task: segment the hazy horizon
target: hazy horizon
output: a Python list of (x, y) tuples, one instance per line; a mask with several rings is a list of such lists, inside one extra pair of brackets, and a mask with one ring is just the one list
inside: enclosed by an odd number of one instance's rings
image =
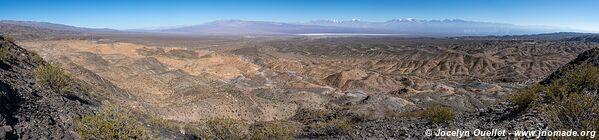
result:
[(66, 0), (54, 1), (32, 0), (25, 0), (21, 1), (3, 1), (3, 5), (9, 5), (0, 10), (0, 20), (34, 21), (56, 23), (81, 27), (122, 29), (132, 29), (189, 25), (195, 25), (217, 20), (236, 19), (254, 21), (268, 21), (292, 23), (305, 22), (316, 20), (343, 20), (360, 19), (364, 21), (381, 22), (393, 19), (410, 18), (430, 20), (457, 19), (472, 21), (525, 25), (546, 26), (585, 30), (592, 32), (599, 32), (599, 18), (589, 18), (599, 11), (594, 5), (599, 5), (599, 1), (586, 0), (578, 1), (552, 0), (526, 0), (480, 1), (468, 0), (442, 1), (438, 0), (416, 1), (411, 0), (395, 1), (373, 1), (361, 0), (339, 1), (316, 1), (312, 0), (300, 1), (273, 1), (269, 0), (257, 1), (237, 1), (233, 0), (219, 1), (191, 1), (179, 0), (166, 2), (157, 0), (144, 1), (136, 0), (118, 1), (114, 0), (102, 1), (80, 1)]
[[(303, 25), (308, 25), (312, 22), (323, 21), (332, 21), (343, 22), (356, 21), (362, 22), (381, 23), (390, 21), (395, 20), (403, 20), (410, 19), (422, 21), (433, 21), (456, 20), (460, 20), (470, 22), (490, 23), (497, 24), (505, 24), (521, 26), (525, 26), (548, 27), (554, 27), (559, 28), (576, 30), (580, 31), (585, 29), (574, 28), (558, 26), (540, 25), (527, 25), (508, 23), (503, 22), (483, 21), (469, 20), (456, 18), (452, 19), (429, 19), (407, 18), (395, 18), (391, 19), (378, 21), (371, 21), (359, 19), (316, 19), (304, 21), (297, 21), (291, 22), (268, 20), (254, 20), (232, 19), (218, 19), (197, 23), (192, 23), (172, 25), (166, 25), (146, 26), (127, 28), (116, 28), (104, 27), (86, 26), (82, 26), (70, 24), (55, 22), (47, 21), (29, 20), (7, 19), (0, 19), (0, 20), (11, 21), (39, 22), (44, 23), (60, 24), (70, 26), (86, 28), (94, 28), (101, 29), (105, 28), (107, 29), (126, 30), (149, 29), (166, 29), (183, 27), (199, 25), (207, 24), (220, 21), (239, 21), (264, 22), (281, 23), (285, 23)], [(590, 31), (599, 32), (599, 31), (588, 30), (586, 31)]]

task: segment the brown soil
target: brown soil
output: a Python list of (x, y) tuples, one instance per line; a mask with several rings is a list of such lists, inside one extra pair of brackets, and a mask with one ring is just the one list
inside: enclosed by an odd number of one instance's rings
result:
[[(459, 110), (472, 110), (488, 106), (501, 100), (514, 89), (537, 81), (569, 61), (582, 51), (598, 45), (594, 44), (556, 40), (535, 42), (512, 40), (396, 39), (392, 38), (272, 38), (274, 39), (236, 40), (192, 43), (181, 45), (158, 45), (169, 41), (147, 41), (143, 44), (118, 41), (64, 40), (22, 42), (23, 47), (39, 52), (45, 59), (59, 62), (65, 65), (81, 79), (96, 84), (100, 91), (105, 92), (107, 100), (119, 100), (150, 114), (161, 116), (166, 119), (187, 122), (194, 122), (216, 117), (226, 117), (253, 122), (286, 119), (296, 115), (297, 110), (308, 109), (325, 110), (333, 108), (344, 107), (359, 110), (374, 108), (380, 117), (387, 110), (408, 111), (432, 105), (449, 105)], [(93, 72), (100, 77), (90, 76)]]

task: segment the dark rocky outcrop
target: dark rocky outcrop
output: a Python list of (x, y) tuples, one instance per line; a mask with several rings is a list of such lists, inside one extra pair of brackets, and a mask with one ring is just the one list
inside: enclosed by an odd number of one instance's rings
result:
[(34, 57), (34, 54), (22, 48), (0, 36), (0, 48), (6, 52), (0, 61), (0, 139), (76, 139), (76, 134), (74, 127), (75, 119), (83, 114), (91, 112), (92, 103), (95, 102), (91, 97), (82, 92), (76, 92), (68, 95), (55, 93), (51, 90), (39, 86), (32, 74), (33, 69), (47, 62), (41, 62)]

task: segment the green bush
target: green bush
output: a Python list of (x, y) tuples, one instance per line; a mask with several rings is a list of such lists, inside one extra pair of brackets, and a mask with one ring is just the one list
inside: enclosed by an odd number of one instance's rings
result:
[(354, 124), (348, 119), (342, 118), (334, 118), (329, 120), (318, 122), (317, 123), (315, 127), (316, 131), (325, 135), (334, 135), (346, 133), (354, 128)]
[(300, 109), (296, 115), (290, 119), (303, 125), (301, 129), (306, 132), (305, 134), (326, 136), (329, 135), (336, 135), (346, 133), (354, 128), (354, 122), (357, 122), (363, 119), (359, 114), (352, 114), (353, 112), (343, 112), (338, 108), (332, 106), (327, 109), (329, 110), (317, 109)]
[[(362, 122), (372, 120), (374, 120), (379, 118), (382, 117), (378, 115), (375, 108), (371, 106), (368, 106), (368, 107), (361, 109), (355, 109), (355, 110), (350, 113), (352, 113), (350, 117), (351, 117), (351, 120), (355, 122)], [(390, 110), (386, 108), (387, 110), (384, 111)]]
[(524, 88), (518, 90), (508, 96), (508, 100), (513, 104), (519, 107), (520, 108), (525, 108), (529, 106), (532, 102), (538, 99), (539, 95), (543, 88), (543, 86), (539, 84), (533, 84), (535, 85), (528, 86)]
[(549, 100), (550, 103), (542, 109), (548, 114), (548, 118), (554, 129), (594, 130), (599, 130), (599, 95), (594, 94), (599, 86), (599, 68), (590, 64), (585, 63), (564, 68), (561, 76), (553, 81), (545, 87), (545, 91)]
[(10, 36), (6, 35), (3, 35), (1, 36), (5, 39), (4, 40), (11, 42), (15, 42), (16, 40), (16, 39)]
[(44, 65), (45, 63), (44, 59), (37, 53), (32, 51), (30, 51), (31, 55), (32, 58), (35, 63), (39, 65)]
[(247, 124), (243, 123), (243, 122), (232, 119), (226, 118), (215, 118), (208, 120), (205, 124), (206, 129), (203, 134), (200, 135), (206, 139), (218, 139), (233, 140), (237, 140), (246, 139), (247, 137), (247, 132), (245, 131), (247, 128)]
[(142, 123), (135, 119), (132, 112), (126, 107), (109, 104), (105, 104), (102, 110), (96, 113), (85, 115), (76, 121), (76, 130), (79, 135), (82, 139), (125, 139), (151, 139), (149, 132), (147, 128), (143, 127)]
[(62, 94), (73, 93), (76, 88), (76, 82), (72, 75), (71, 75), (61, 68), (60, 66), (56, 65), (42, 65), (36, 68), (35, 68), (33, 72), (32, 73), (35, 78), (37, 83), (41, 86), (50, 88), (53, 92)]
[(149, 115), (142, 116), (146, 119), (145, 120), (146, 123), (154, 128), (158, 127), (161, 128), (172, 130), (176, 130), (180, 129), (181, 126), (180, 126), (179, 122), (165, 119), (160, 116), (147, 114)]
[(7, 47), (4, 47), (0, 48), (0, 60), (5, 60), (10, 58), (12, 54), (11, 53)]
[(581, 94), (572, 94), (569, 96), (565, 97), (560, 100), (555, 102), (553, 105), (545, 107), (545, 111), (549, 114), (548, 117), (550, 121), (555, 128), (553, 129), (567, 130), (571, 129), (576, 130), (599, 130), (599, 99), (597, 95)]
[(293, 139), (296, 134), (298, 130), (298, 128), (291, 123), (287, 122), (265, 122), (261, 123), (257, 123), (250, 129), (251, 139), (254, 140), (288, 140)]
[(546, 91), (549, 98), (553, 101), (558, 101), (572, 94), (581, 94), (590, 88), (594, 88), (599, 87), (599, 68), (587, 63), (582, 63), (584, 64), (574, 65), (569, 67), (563, 68), (562, 67), (563, 73), (559, 78), (554, 80), (548, 85), (546, 85)]
[(599, 95), (593, 94), (599, 86), (599, 68), (591, 64), (583, 63), (584, 64), (573, 65), (566, 67), (560, 69), (560, 73), (558, 78), (551, 81), (551, 83), (544, 85), (533, 85), (518, 91), (510, 96), (509, 99), (512, 103), (521, 107), (530, 106), (530, 103), (538, 98), (540, 93), (545, 93), (545, 97), (547, 104), (541, 107), (552, 127), (556, 130), (567, 130), (571, 129), (576, 130), (599, 130)]
[(447, 107), (439, 106), (432, 106), (423, 111), (421, 115), (423, 116), (420, 116), (429, 120), (433, 123), (437, 124), (442, 123), (446, 123), (450, 121), (454, 118), (454, 113), (452, 109)]

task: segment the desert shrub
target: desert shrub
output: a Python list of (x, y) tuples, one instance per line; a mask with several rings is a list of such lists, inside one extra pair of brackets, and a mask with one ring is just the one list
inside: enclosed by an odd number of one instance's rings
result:
[(5, 39), (4, 40), (11, 42), (15, 42), (16, 40), (16, 39), (10, 36), (6, 35), (3, 35), (1, 36)]
[(175, 130), (179, 129), (180, 127), (178, 123), (178, 122), (165, 119), (159, 116), (155, 115), (145, 115), (145, 122), (149, 125), (154, 127), (158, 127), (166, 129)]
[(599, 87), (599, 68), (587, 63), (576, 65), (569, 66), (571, 67), (562, 68), (563, 71), (561, 76), (553, 81), (548, 85), (546, 85), (546, 89), (547, 95), (551, 101), (558, 101), (572, 94), (582, 94), (586, 91), (590, 89)]
[(58, 65), (40, 65), (40, 66), (34, 69), (32, 73), (35, 78), (37, 83), (41, 86), (50, 88), (53, 92), (63, 94), (72, 93), (76, 88), (76, 82), (72, 75), (71, 75), (64, 70)]
[(288, 140), (293, 139), (296, 134), (298, 130), (298, 128), (293, 124), (289, 122), (263, 122), (261, 123), (257, 123), (252, 126), (250, 130), (251, 139), (254, 140)]
[(105, 104), (99, 112), (91, 114), (85, 115), (76, 121), (76, 130), (79, 135), (82, 139), (151, 139), (148, 129), (143, 126), (141, 122), (136, 119), (131, 111), (127, 107), (109, 104)]
[[(353, 116), (353, 121), (361, 122), (376, 119), (376, 111), (374, 107), (369, 107), (363, 110), (358, 110), (354, 112), (355, 114), (354, 118)], [(388, 108), (387, 110), (389, 110)]]
[(202, 123), (196, 122), (190, 122), (182, 124), (180, 130), (183, 134), (194, 137), (198, 137), (198, 138), (204, 134), (206, 129), (201, 127), (206, 126)]
[(324, 135), (332, 135), (343, 134), (353, 129), (354, 128), (354, 124), (349, 120), (345, 118), (335, 118), (321, 122), (317, 122), (316, 127), (315, 126), (316, 131)]
[(45, 64), (44, 60), (38, 53), (31, 51), (30, 50), (31, 56), (33, 60), (36, 64), (41, 65)]
[(305, 133), (300, 134), (303, 135), (318, 135), (322, 136), (343, 134), (349, 131), (354, 128), (354, 122), (357, 122), (363, 119), (366, 116), (361, 116), (355, 112), (345, 112), (328, 108), (331, 110), (311, 109), (301, 109), (290, 119), (306, 126), (302, 128)]
[(599, 130), (599, 98), (596, 92), (598, 86), (599, 88), (599, 68), (590, 64), (583, 64), (570, 66), (561, 70), (564, 70), (561, 76), (557, 79), (556, 79), (546, 86), (545, 91), (550, 103), (542, 109), (547, 113), (551, 124), (557, 129), (591, 130)]
[(296, 115), (291, 118), (290, 119), (301, 123), (307, 125), (316, 122), (320, 121), (324, 121), (324, 119), (329, 118), (326, 116), (330, 116), (331, 112), (330, 110), (314, 109), (310, 109), (302, 108), (297, 111)]
[(394, 111), (396, 110), (387, 109), (385, 111), (384, 109), (384, 114), (383, 114), (385, 118), (392, 118), (401, 117), (401, 113), (403, 112)]
[(509, 96), (508, 95), (508, 100), (513, 104), (519, 107), (520, 108), (525, 108), (529, 106), (532, 102), (538, 99), (539, 95), (543, 88), (543, 86), (539, 84), (533, 84), (535, 85), (528, 86), (524, 88), (520, 89), (519, 89), (513, 93)]
[(454, 118), (454, 113), (452, 109), (447, 107), (439, 106), (433, 106), (428, 108), (421, 113), (422, 116), (421, 117), (425, 118), (436, 124), (449, 122), (450, 121)]
[(556, 129), (567, 130), (571, 129), (576, 130), (599, 130), (599, 99), (596, 95), (582, 94), (572, 94), (569, 96), (565, 97), (558, 101), (554, 102), (554, 104), (543, 109), (549, 114), (548, 117), (551, 123)]
[(12, 55), (7, 47), (4, 47), (0, 48), (0, 60), (5, 60), (11, 57), (11, 55)]
[(205, 127), (206, 127), (203, 134), (200, 135), (206, 139), (216, 139), (237, 140), (246, 139), (247, 135), (245, 130), (248, 126), (246, 124), (240, 121), (232, 119), (226, 118), (214, 118), (209, 120), (205, 123)]

